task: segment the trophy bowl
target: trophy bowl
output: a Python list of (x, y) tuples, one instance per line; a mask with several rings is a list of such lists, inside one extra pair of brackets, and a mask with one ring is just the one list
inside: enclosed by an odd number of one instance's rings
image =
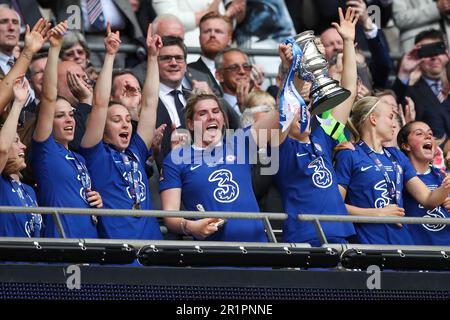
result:
[(337, 81), (329, 77), (328, 72), (328, 62), (318, 48), (314, 41), (315, 39), (314, 32), (310, 30), (294, 36), (295, 41), (300, 47), (303, 53), (302, 61), (300, 65), (299, 76), (302, 79), (311, 83), (310, 97), (312, 104), (312, 112), (310, 113), (317, 115), (335, 107), (347, 99), (350, 95), (350, 91), (341, 87)]

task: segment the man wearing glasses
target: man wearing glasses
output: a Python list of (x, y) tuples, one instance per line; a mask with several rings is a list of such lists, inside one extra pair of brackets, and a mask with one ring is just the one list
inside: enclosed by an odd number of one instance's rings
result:
[(223, 97), (236, 112), (241, 117), (247, 95), (252, 89), (254, 85), (251, 79), (252, 66), (249, 62), (248, 56), (241, 50), (236, 48), (231, 48), (223, 51), (222, 53), (218, 54), (215, 60), (216, 68), (216, 77), (219, 81), (223, 89), (224, 95)]
[(165, 123), (167, 126), (164, 132), (160, 153), (157, 159), (157, 163), (159, 167), (166, 155), (170, 152), (171, 148), (170, 140), (172, 131), (172, 125), (177, 128), (185, 128), (185, 121), (184, 108), (186, 104), (186, 99), (185, 97), (186, 91), (182, 86), (182, 81), (186, 71), (186, 63), (187, 51), (186, 47), (181, 39), (176, 37), (167, 36), (162, 38), (163, 44), (158, 57), (158, 61), (160, 82), (160, 89), (157, 113), (156, 128)]

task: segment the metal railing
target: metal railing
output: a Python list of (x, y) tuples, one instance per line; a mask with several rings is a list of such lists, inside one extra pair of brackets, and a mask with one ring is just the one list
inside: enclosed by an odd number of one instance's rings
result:
[(334, 222), (368, 223), (385, 224), (418, 224), (439, 225), (443, 224), (447, 225), (450, 224), (450, 218), (428, 218), (406, 217), (384, 217), (362, 216), (329, 215), (320, 215), (302, 214), (298, 214), (298, 220), (303, 221), (307, 221), (314, 222), (317, 234), (322, 244), (328, 244), (326, 236), (320, 223), (321, 221)]
[(196, 211), (175, 211), (153, 210), (135, 210), (113, 209), (99, 209), (77, 208), (36, 207), (0, 206), (0, 213), (28, 213), (53, 214), (59, 233), (63, 239), (67, 237), (60, 219), (59, 214), (87, 215), (104, 216), (121, 216), (144, 217), (172, 217), (195, 218), (203, 218), (207, 217), (214, 218), (254, 219), (259, 219), (263, 220), (267, 235), (270, 242), (277, 242), (271, 226), (269, 220), (287, 220), (287, 214), (283, 213), (244, 212), (231, 212), (209, 211), (207, 213)]

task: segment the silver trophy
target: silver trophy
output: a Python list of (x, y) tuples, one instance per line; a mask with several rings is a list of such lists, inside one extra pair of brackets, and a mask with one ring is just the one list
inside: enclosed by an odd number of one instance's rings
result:
[(320, 52), (315, 43), (314, 31), (305, 31), (295, 36), (294, 38), (296, 42), (300, 47), (303, 53), (301, 64), (300, 63), (299, 77), (306, 81), (311, 82), (310, 98), (312, 102), (312, 114), (320, 114), (329, 109), (336, 107), (350, 96), (350, 91), (340, 87), (338, 82), (328, 76), (328, 62)]

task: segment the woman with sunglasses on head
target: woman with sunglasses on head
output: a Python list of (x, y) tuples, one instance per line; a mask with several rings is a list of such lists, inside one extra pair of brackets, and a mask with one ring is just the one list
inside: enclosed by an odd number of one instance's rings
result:
[[(26, 147), (21, 141), (17, 133), (17, 126), (20, 113), (27, 99), (28, 91), (28, 82), (23, 76), (16, 79), (13, 86), (14, 96), (14, 101), (8, 116), (1, 129), (0, 134), (0, 170), (2, 174), (0, 178), (0, 204), (9, 206), (37, 207), (36, 195), (33, 189), (28, 185), (20, 181), (22, 177), (20, 171), (26, 167), (25, 158), (25, 153)], [(10, 214), (0, 214), (0, 236), (19, 237), (39, 237), (42, 225), (42, 218), (40, 214), (28, 213), (12, 213)]]
[[(119, 32), (111, 32), (111, 28), (108, 22), (105, 44), (106, 53), (103, 67), (100, 73), (94, 93), (93, 108), (87, 123), (86, 131), (81, 144), (81, 152), (86, 158), (88, 167), (92, 173), (94, 187), (101, 192), (107, 208), (121, 209), (152, 210), (148, 180), (145, 170), (145, 162), (148, 157), (152, 142), (155, 135), (156, 111), (158, 101), (159, 83), (159, 77), (157, 57), (162, 44), (160, 36), (152, 34), (151, 24), (149, 25), (147, 39), (148, 59), (147, 72), (141, 102), (141, 109), (136, 133), (132, 134), (131, 114), (126, 107), (116, 102), (109, 103), (112, 83), (113, 63), (121, 42)], [(104, 216), (99, 218), (99, 235), (103, 238), (134, 239), (163, 239), (157, 219), (151, 217), (137, 217), (133, 216), (111, 217)]]
[[(432, 191), (417, 177), (416, 172), (409, 161), (401, 151), (393, 147), (383, 147), (383, 144), (392, 140), (395, 126), (395, 114), (392, 106), (375, 97), (364, 97), (353, 106), (352, 121), (361, 138), (355, 146), (355, 151), (345, 150), (338, 153), (336, 157), (336, 170), (342, 196), (346, 203), (350, 214), (360, 216), (394, 216), (401, 217), (405, 215), (402, 193), (406, 189), (419, 203), (428, 208), (434, 208), (444, 201), (450, 189), (450, 176), (444, 179), (438, 188)], [(377, 244), (415, 244), (406, 225), (382, 224), (356, 224), (358, 243)]]
[[(282, 141), (279, 148), (280, 165), (275, 180), (283, 202), (284, 210), (288, 215), (288, 219), (284, 222), (283, 233), (283, 241), (301, 243), (305, 242), (315, 246), (321, 245), (313, 223), (298, 221), (297, 214), (323, 214), (346, 215), (347, 211), (340, 195), (333, 166), (333, 149), (338, 143), (337, 136), (333, 135), (332, 130), (328, 130), (325, 122), (312, 132), (310, 122), (311, 118), (308, 110), (308, 123), (304, 132), (300, 133), (299, 113), (289, 129), (289, 137)], [(339, 8), (340, 24), (333, 24), (343, 39), (344, 47), (342, 86), (351, 92), (350, 97), (332, 110), (331, 117), (325, 121), (335, 121), (331, 128), (341, 128), (347, 122), (351, 107), (356, 96), (357, 71), (354, 45), (355, 25), (358, 18), (354, 10), (350, 7), (344, 16), (343, 12)], [(321, 223), (328, 241), (332, 243), (346, 243), (348, 238), (354, 234), (354, 229), (351, 223), (326, 223)]]
[[(75, 130), (74, 109), (66, 99), (57, 97), (57, 71), (58, 57), (62, 44), (64, 34), (67, 30), (67, 22), (62, 22), (48, 32), (50, 45), (47, 63), (45, 68), (43, 90), (37, 122), (33, 135), (31, 154), (31, 160), (39, 191), (38, 196), (40, 206), (57, 207), (93, 208), (102, 207), (102, 200), (99, 193), (92, 190), (90, 175), (86, 167), (84, 157), (68, 149), (69, 142), (73, 140)], [(61, 215), (60, 217), (66, 236), (70, 238), (98, 238), (96, 226), (90, 215)], [(50, 215), (45, 215), (44, 220), (45, 227), (43, 235), (47, 237), (60, 237), (55, 219)]]
[[(397, 138), (397, 143), (400, 148), (408, 157), (416, 172), (419, 179), (431, 190), (438, 188), (442, 183), (446, 173), (432, 166), (434, 156), (436, 151), (436, 142), (431, 129), (426, 123), (419, 121), (413, 121), (406, 124), (399, 132)], [(450, 229), (448, 225), (416, 224), (409, 226), (409, 230), (416, 245), (450, 245)], [(449, 218), (450, 206), (450, 197), (447, 197), (444, 202), (440, 205), (428, 210), (415, 199), (411, 194), (404, 190), (403, 194), (406, 216), (413, 217)]]

